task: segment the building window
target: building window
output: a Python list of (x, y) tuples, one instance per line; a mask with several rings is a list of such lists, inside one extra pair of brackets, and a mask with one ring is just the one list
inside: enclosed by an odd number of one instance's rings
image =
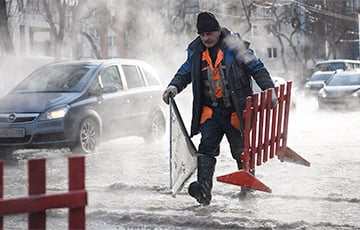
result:
[(268, 58), (277, 58), (277, 48), (268, 48)]
[(273, 14), (272, 9), (268, 8), (265, 8), (264, 11), (264, 17), (273, 17)]
[(258, 35), (258, 27), (255, 25), (254, 24), (251, 28), (251, 34), (253, 37)]

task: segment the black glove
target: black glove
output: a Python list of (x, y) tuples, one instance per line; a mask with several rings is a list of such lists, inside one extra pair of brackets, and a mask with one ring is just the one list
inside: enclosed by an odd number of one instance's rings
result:
[(163, 96), (163, 101), (167, 104), (169, 104), (169, 98), (171, 97), (175, 97), (175, 96), (178, 92), (178, 90), (176, 86), (171, 85), (167, 87), (162, 96)]

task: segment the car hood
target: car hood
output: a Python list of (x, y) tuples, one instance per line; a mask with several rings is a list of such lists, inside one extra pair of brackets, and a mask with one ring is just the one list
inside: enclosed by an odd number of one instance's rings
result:
[(360, 89), (360, 85), (353, 85), (351, 86), (325, 86), (324, 89), (328, 96), (341, 96), (350, 95), (354, 92)]
[(26, 112), (44, 112), (50, 107), (63, 104), (67, 104), (74, 100), (74, 99), (78, 97), (79, 93), (18, 93), (16, 94), (9, 94), (4, 97), (0, 99), (0, 113), (13, 112), (19, 112), (17, 113)]

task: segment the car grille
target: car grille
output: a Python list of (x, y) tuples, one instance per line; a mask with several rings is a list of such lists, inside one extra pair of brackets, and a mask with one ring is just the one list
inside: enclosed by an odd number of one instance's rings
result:
[(18, 138), (13, 137), (11, 138), (0, 138), (0, 145), (3, 144), (10, 144), (8, 143), (17, 144), (28, 143), (31, 137), (32, 136), (24, 136), (26, 137)]
[(36, 143), (45, 142), (54, 142), (59, 141), (66, 140), (65, 134), (62, 132), (58, 132), (60, 133), (55, 133), (39, 134), (34, 136), (32, 140), (32, 142)]
[(7, 113), (3, 114), (0, 114), (0, 123), (15, 123), (30, 122), (34, 121), (39, 115), (39, 113)]

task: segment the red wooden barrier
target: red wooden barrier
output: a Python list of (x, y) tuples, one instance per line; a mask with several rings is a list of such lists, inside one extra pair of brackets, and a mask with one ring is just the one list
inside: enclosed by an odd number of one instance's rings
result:
[(87, 193), (85, 189), (85, 166), (84, 157), (73, 157), (68, 159), (69, 175), (69, 192), (54, 194), (46, 194), (45, 159), (33, 159), (28, 161), (29, 191), (29, 196), (25, 197), (8, 199), (3, 199), (3, 164), (0, 160), (0, 229), (3, 229), (3, 216), (7, 215), (25, 213), (29, 213), (28, 220), (28, 229), (46, 229), (46, 215), (45, 211), (48, 209), (63, 208), (69, 208), (69, 229), (85, 229), (85, 207), (87, 204)]
[(287, 141), (288, 123), (290, 107), (291, 90), (292, 82), (287, 82), (285, 92), (285, 84), (275, 88), (278, 98), (278, 104), (275, 108), (271, 109), (271, 98), (272, 90), (267, 90), (258, 94), (254, 94), (253, 97), (248, 97), (246, 101), (246, 107), (243, 114), (245, 120), (244, 135), (244, 151), (241, 156), (243, 162), (243, 169), (233, 173), (217, 177), (217, 181), (232, 184), (267, 192), (271, 192), (271, 189), (260, 181), (249, 171), (265, 162), (277, 155), (280, 161), (288, 161), (308, 166), (311, 164), (287, 146)]

